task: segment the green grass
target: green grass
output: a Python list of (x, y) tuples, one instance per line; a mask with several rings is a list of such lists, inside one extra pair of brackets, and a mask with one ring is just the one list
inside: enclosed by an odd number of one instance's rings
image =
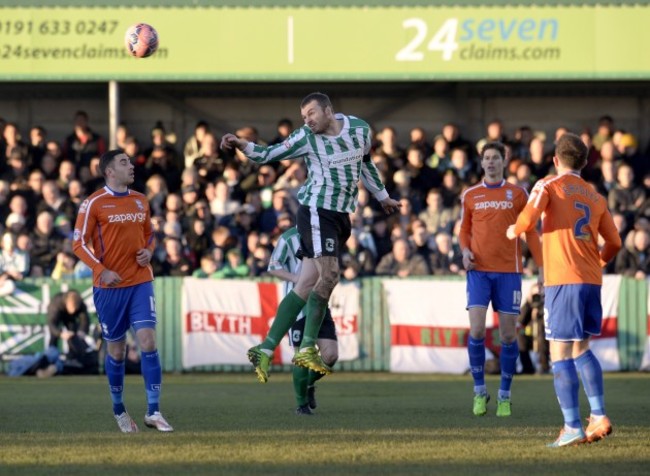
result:
[[(606, 405), (614, 426), (614, 435), (596, 444), (553, 450), (544, 446), (556, 437), (562, 421), (550, 377), (516, 377), (513, 389), (513, 416), (505, 419), (495, 417), (495, 400), (488, 405), (489, 413), (484, 418), (471, 415), (471, 377), (340, 373), (326, 378), (318, 387), (319, 406), (316, 417), (295, 417), (291, 382), (288, 374), (272, 374), (269, 384), (258, 384), (253, 375), (165, 375), (161, 409), (176, 430), (173, 434), (160, 434), (140, 424), (146, 408), (141, 377), (127, 377), (125, 401), (131, 414), (142, 427), (139, 435), (122, 435), (113, 421), (105, 377), (56, 377), (45, 381), (34, 378), (0, 378), (0, 474), (50, 475), (137, 474), (166, 475), (205, 474), (302, 474), (306, 475), (401, 474), (648, 474), (650, 462), (650, 376), (641, 374), (610, 374), (606, 376)], [(498, 379), (488, 378), (488, 387), (496, 397)], [(581, 394), (582, 413), (586, 417), (589, 407)]]

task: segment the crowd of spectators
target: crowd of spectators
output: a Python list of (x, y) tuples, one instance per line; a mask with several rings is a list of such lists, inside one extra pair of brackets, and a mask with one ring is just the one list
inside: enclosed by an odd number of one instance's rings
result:
[[(115, 141), (134, 161), (137, 176), (133, 188), (144, 193), (150, 202), (157, 245), (152, 262), (156, 276), (186, 276), (225, 278), (265, 275), (276, 237), (294, 224), (298, 191), (307, 174), (302, 161), (286, 161), (259, 166), (247, 160), (241, 153), (227, 154), (219, 149), (220, 136), (201, 120), (184, 144), (171, 142), (162, 122), (156, 122), (148, 138), (134, 138), (126, 125), (119, 126)], [(522, 125), (508, 135), (500, 120), (487, 123), (485, 137), (470, 141), (453, 122), (431, 135), (424, 128), (414, 128), (403, 143), (391, 126), (376, 130), (372, 157), (391, 196), (402, 201), (401, 213), (386, 217), (377, 203), (362, 187), (357, 211), (351, 216), (353, 231), (341, 259), (344, 280), (375, 275), (463, 275), (458, 236), (462, 192), (481, 179), (478, 152), (487, 141), (500, 141), (507, 145), (507, 180), (530, 190), (535, 181), (553, 172), (553, 142), (568, 129), (559, 126), (553, 138)], [(51, 140), (42, 126), (21, 130), (16, 124), (0, 119), (0, 211), (0, 294), (9, 294), (22, 278), (48, 276), (58, 279), (89, 277), (91, 271), (72, 254), (71, 241), (77, 210), (86, 197), (105, 184), (99, 170), (99, 157), (107, 148), (107, 140), (91, 128), (87, 113), (80, 111), (75, 115), (71, 133), (62, 141)], [(601, 116), (594, 131), (578, 131), (589, 148), (589, 162), (582, 175), (607, 199), (625, 246), (605, 271), (644, 279), (650, 271), (650, 158), (647, 150), (643, 154), (634, 135), (617, 128), (612, 117)], [(270, 144), (282, 142), (295, 127), (289, 119), (281, 119)], [(236, 135), (264, 144), (253, 126), (239, 128)], [(536, 270), (528, 256), (525, 269), (530, 275)]]

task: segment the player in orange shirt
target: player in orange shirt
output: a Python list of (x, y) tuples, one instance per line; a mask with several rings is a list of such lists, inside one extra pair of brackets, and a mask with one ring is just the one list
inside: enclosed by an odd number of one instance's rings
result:
[[(565, 423), (557, 440), (547, 446), (559, 447), (600, 440), (612, 432), (611, 423), (605, 413), (602, 369), (597, 359), (589, 349), (589, 336), (600, 334), (602, 319), (601, 292), (603, 266), (616, 255), (621, 246), (621, 241), (607, 206), (606, 199), (593, 190), (591, 186), (580, 177), (580, 170), (586, 165), (588, 149), (577, 135), (565, 132), (557, 142), (554, 164), (559, 175), (541, 180), (535, 185), (527, 205), (515, 224), (508, 229), (507, 237), (514, 240), (522, 233), (534, 228), (538, 219), (542, 217), (542, 234), (545, 282), (545, 335), (550, 344), (550, 353), (553, 364), (554, 385)], [(589, 424), (585, 432), (581, 426), (578, 397), (579, 383), (579, 372), (591, 409)], [(597, 243), (599, 233), (606, 243), (599, 252)]]
[(159, 411), (159, 403), (162, 375), (155, 334), (156, 316), (153, 286), (153, 274), (150, 264), (153, 251), (153, 235), (148, 201), (144, 195), (127, 188), (134, 180), (134, 167), (129, 157), (120, 150), (113, 150), (101, 155), (99, 168), (106, 180), (106, 186), (95, 192), (80, 206), (73, 237), (73, 249), (76, 255), (93, 270), (93, 296), (107, 349), (105, 364), (115, 419), (121, 431), (127, 433), (138, 432), (137, 426), (126, 410), (122, 398), (125, 369), (126, 333), (130, 327), (134, 327), (141, 351), (141, 364), (148, 406), (148, 410), (144, 419), (145, 425), (166, 432), (174, 431)]
[[(501, 368), (501, 380), (497, 403), (497, 416), (511, 416), (510, 390), (519, 352), (516, 336), (516, 323), (520, 312), (521, 296), (522, 253), (520, 240), (510, 241), (501, 239), (508, 226), (515, 222), (519, 212), (526, 206), (527, 192), (522, 188), (504, 181), (505, 149), (502, 143), (492, 142), (484, 146), (481, 153), (481, 165), (485, 173), (484, 181), (464, 192), (462, 199), (463, 205), (461, 227), (459, 236), (465, 269), (467, 270), (467, 289), (470, 330), (468, 341), (468, 350), (470, 369), (474, 382), (474, 394), (473, 413), (479, 417), (487, 412), (487, 404), (490, 398), (484, 381), (486, 317), (489, 302), (499, 314), (499, 329), (502, 346), (500, 358)], [(527, 235), (527, 242), (537, 264), (541, 265), (541, 250), (538, 234), (532, 229)]]

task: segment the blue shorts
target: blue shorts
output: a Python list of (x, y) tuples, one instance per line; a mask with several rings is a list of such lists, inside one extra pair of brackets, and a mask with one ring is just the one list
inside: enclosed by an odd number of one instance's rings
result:
[(110, 289), (94, 287), (93, 292), (94, 301), (102, 331), (103, 340), (119, 342), (124, 340), (127, 332), (132, 325), (135, 331), (143, 328), (156, 328), (156, 313), (153, 286), (153, 282), (146, 282), (134, 286)]
[(599, 335), (601, 331), (602, 319), (601, 285), (587, 284), (570, 284), (545, 287), (545, 299), (544, 314), (545, 336), (547, 340), (560, 341), (582, 341), (593, 335)]
[(491, 301), (494, 310), (501, 313), (519, 315), (521, 300), (521, 287), (522, 279), (520, 273), (507, 273), (475, 271), (469, 271), (467, 275), (467, 309), (475, 307), (480, 307), (487, 308)]

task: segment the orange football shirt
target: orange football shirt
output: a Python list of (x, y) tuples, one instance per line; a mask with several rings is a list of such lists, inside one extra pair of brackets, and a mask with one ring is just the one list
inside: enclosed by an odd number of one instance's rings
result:
[(116, 287), (127, 287), (154, 280), (152, 266), (141, 267), (136, 260), (136, 253), (141, 249), (146, 248), (153, 252), (154, 244), (148, 201), (143, 194), (130, 190), (124, 193), (117, 193), (105, 187), (94, 193), (81, 204), (75, 224), (73, 240), (73, 252), (92, 269), (94, 286), (101, 287), (100, 276), (104, 270), (108, 269), (119, 274), (122, 280)]
[[(520, 239), (510, 240), (506, 239), (506, 231), (508, 227), (516, 222), (517, 217), (526, 205), (528, 195), (525, 189), (502, 180), (499, 184), (488, 184), (484, 181), (466, 190), (462, 197), (462, 207), (461, 225), (459, 237), (462, 249), (469, 248), (474, 255), (475, 270), (489, 272), (522, 273), (522, 244)], [(526, 241), (533, 256), (538, 266), (542, 264), (542, 252), (538, 233), (533, 229), (526, 234)]]
[[(574, 171), (556, 176), (547, 177), (537, 182), (531, 193), (529, 200), (524, 210), (518, 218), (515, 229), (516, 235), (534, 228), (538, 219), (542, 217), (542, 241), (544, 264), (544, 284), (548, 286), (570, 284), (602, 284), (602, 271), (601, 266), (615, 256), (621, 246), (621, 240), (608, 209), (606, 199), (597, 192)], [(600, 253), (598, 247), (598, 234), (604, 238), (605, 244)]]

